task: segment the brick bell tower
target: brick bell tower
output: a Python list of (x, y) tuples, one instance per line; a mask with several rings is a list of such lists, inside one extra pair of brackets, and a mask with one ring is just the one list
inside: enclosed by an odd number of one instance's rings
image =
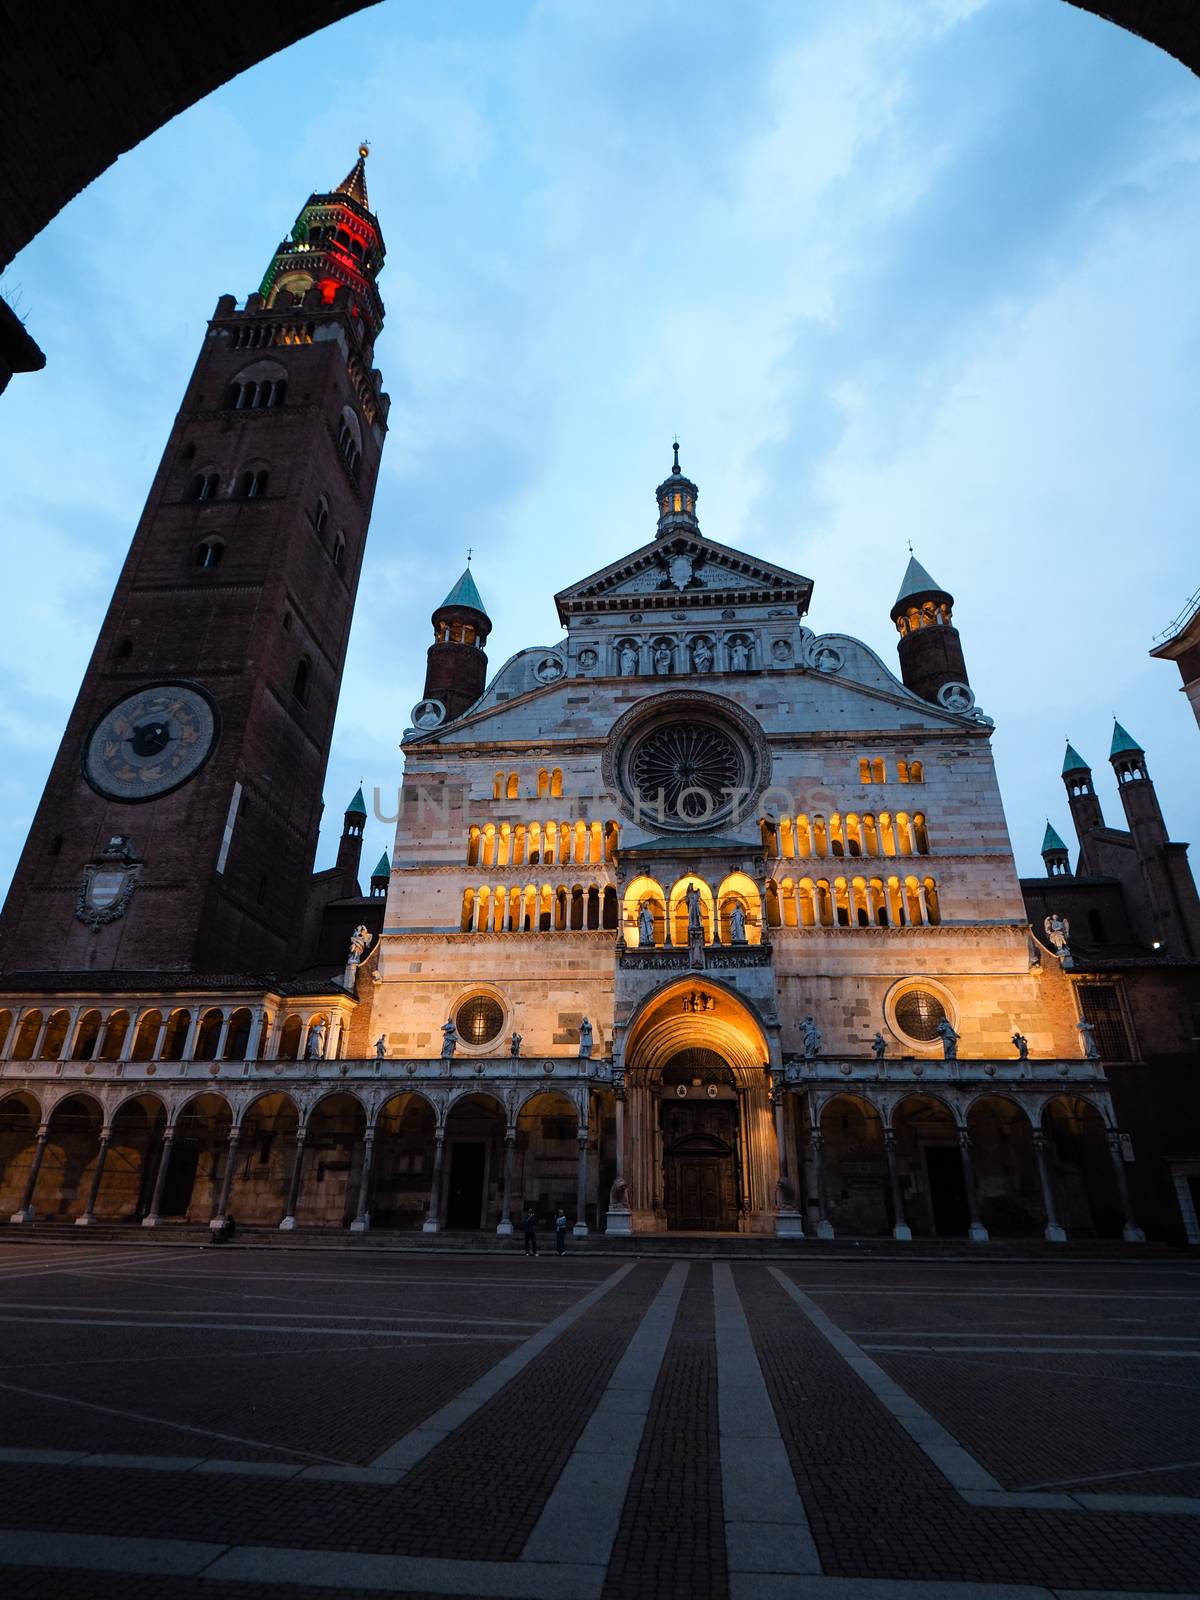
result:
[(447, 721), (454, 721), (482, 695), (486, 683), (487, 657), (484, 649), (492, 625), (468, 565), (443, 602), (431, 615), (435, 641), (428, 648), (424, 698), (440, 701), (445, 707)]
[(389, 407), (372, 354), (385, 314), (375, 282), (385, 260), (383, 237), (368, 204), (364, 144), (350, 173), (333, 191), (311, 195), (243, 310), (229, 294), (219, 299), (129, 550), (0, 919), (0, 971), (172, 971), (264, 973), (285, 970), (293, 958), (319, 832), (322, 786)]
[(902, 682), (914, 693), (931, 702), (937, 701), (942, 690), (952, 684), (969, 685), (959, 633), (953, 624), (953, 596), (935, 582), (915, 558), (911, 557), (890, 616), (899, 633), (898, 651)]

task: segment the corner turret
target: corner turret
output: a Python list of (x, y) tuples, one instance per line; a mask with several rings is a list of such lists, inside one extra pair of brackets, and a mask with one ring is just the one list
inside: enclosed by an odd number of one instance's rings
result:
[(391, 868), (388, 854), (385, 849), (372, 873), (370, 880), (370, 898), (385, 898), (387, 894), (390, 880)]
[(913, 555), (910, 560), (890, 615), (899, 633), (898, 651), (902, 680), (907, 688), (928, 701), (937, 703), (940, 691), (950, 684), (969, 684), (958, 630), (953, 625), (953, 596), (936, 583)]
[(431, 615), (435, 641), (428, 649), (424, 697), (440, 701), (446, 707), (446, 721), (454, 721), (482, 695), (486, 683), (487, 659), (484, 647), (492, 626), (468, 563), (467, 567), (442, 603)]
[(1041, 849), (1041, 853), (1048, 877), (1071, 877), (1071, 872), (1068, 848), (1051, 824), (1047, 821)]
[(1088, 840), (1095, 834), (1104, 828), (1104, 820), (1099, 799), (1094, 790), (1091, 768), (1068, 741), (1064, 758), (1061, 775), (1065, 787), (1080, 850), (1079, 867), (1081, 873), (1093, 869), (1089, 856)]
[(367, 817), (367, 810), (360, 784), (344, 813), (343, 831), (340, 838), (336, 865), (343, 878), (345, 895), (358, 895), (358, 879), (364, 830)]

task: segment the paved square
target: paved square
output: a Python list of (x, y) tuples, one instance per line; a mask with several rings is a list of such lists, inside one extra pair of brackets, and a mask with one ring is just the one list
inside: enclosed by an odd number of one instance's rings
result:
[(1200, 1588), (1200, 1265), (1178, 1258), (853, 1259), (820, 1254), (717, 1260), (607, 1254), (596, 1248), (567, 1255), (323, 1249), (204, 1249), (160, 1243), (54, 1245), (0, 1241), (0, 1583), (13, 1596), (481, 1595), (593, 1600), (662, 1595), (845, 1600), (996, 1594), (1195, 1594)]

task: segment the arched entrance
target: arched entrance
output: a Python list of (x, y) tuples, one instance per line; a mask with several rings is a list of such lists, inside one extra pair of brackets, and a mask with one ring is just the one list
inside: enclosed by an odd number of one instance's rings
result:
[(618, 1172), (627, 1187), (632, 1231), (774, 1232), (779, 1164), (775, 1121), (769, 1099), (770, 1048), (766, 1033), (750, 1001), (723, 984), (698, 974), (676, 979), (644, 998), (626, 1028), (622, 1048), (627, 1074), (627, 1099), (619, 1105)]
[(661, 1069), (661, 1123), (663, 1147), (663, 1203), (669, 1230), (737, 1232), (742, 1208), (743, 1190), (738, 1133), (739, 1111), (735, 1074), (719, 1053), (701, 1046), (680, 1051)]

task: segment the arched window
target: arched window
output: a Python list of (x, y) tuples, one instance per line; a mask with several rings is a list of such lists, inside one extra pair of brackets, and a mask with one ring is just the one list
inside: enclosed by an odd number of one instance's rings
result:
[(768, 926), (778, 928), (781, 924), (779, 890), (774, 879), (768, 879), (765, 886), (766, 918)]
[(556, 768), (551, 772), (550, 783), (550, 796), (553, 798), (561, 798), (563, 791), (563, 778), (561, 769)]
[(195, 476), (190, 486), (190, 498), (201, 501), (212, 499), (217, 494), (219, 483), (218, 475), (214, 470)]
[(266, 495), (269, 481), (269, 474), (266, 468), (255, 468), (244, 471), (239, 478), (236, 491), (237, 495), (244, 498), (260, 498)]
[(898, 850), (900, 855), (909, 856), (913, 853), (912, 838), (908, 816), (904, 811), (896, 814), (895, 822)]
[(322, 495), (318, 500), (313, 515), (313, 522), (314, 528), (318, 535), (323, 535), (329, 519), (329, 506), (326, 497)]
[(339, 531), (335, 539), (332, 551), (332, 559), (335, 570), (339, 573), (343, 572), (345, 562), (346, 542), (343, 532)]
[(920, 888), (916, 876), (910, 876), (905, 878), (905, 896), (909, 925), (919, 926), (923, 921)]
[(906, 784), (909, 780), (909, 772), (908, 763), (904, 760), (897, 760), (897, 773), (898, 781)]
[(795, 858), (795, 844), (794, 829), (792, 819), (783, 815), (779, 820), (778, 828), (779, 840), (779, 854), (784, 857)]
[(517, 773), (510, 773), (508, 777), (507, 786), (507, 799), (517, 799), (519, 796), (519, 779)]
[(846, 853), (841, 816), (837, 813), (832, 813), (829, 819), (829, 837), (831, 854), (836, 857), (843, 857)]
[(504, 790), (505, 776), (503, 772), (496, 772), (494, 776), (493, 785), (493, 800), (500, 800), (503, 796)]
[(865, 785), (872, 782), (871, 764), (869, 758), (862, 756), (859, 760), (860, 782)]
[(930, 925), (938, 925), (940, 921), (940, 908), (938, 895), (935, 880), (928, 876), (923, 879), (924, 900), (926, 919)]
[(924, 813), (917, 812), (913, 815), (912, 824), (917, 853), (924, 854), (929, 854), (929, 845)]
[(819, 814), (814, 814), (812, 819), (813, 839), (813, 853), (819, 857), (826, 857), (829, 853), (826, 832), (825, 818)]
[(543, 799), (548, 797), (549, 791), (549, 777), (546, 769), (540, 769), (538, 774), (537, 785), (537, 795), (538, 799)]
[(779, 855), (778, 832), (775, 821), (770, 818), (763, 818), (760, 823), (763, 852), (768, 856), (773, 857)]
[(805, 814), (800, 814), (795, 819), (795, 837), (796, 853), (798, 858), (808, 857), (813, 854), (812, 831), (809, 817)]
[(885, 763), (882, 757), (875, 757), (872, 762), (872, 775), (875, 783), (884, 783), (886, 780), (886, 770)]
[(204, 569), (210, 569), (218, 565), (223, 557), (224, 545), (220, 539), (211, 538), (202, 542), (197, 548), (195, 558), (195, 566)]
[(310, 691), (311, 663), (307, 657), (303, 657), (297, 665), (294, 676), (292, 690), (294, 698), (302, 705), (307, 705)]
[(337, 437), (337, 448), (351, 473), (356, 475), (362, 451), (362, 443), (361, 428), (357, 417), (350, 407), (344, 407), (340, 419)]
[(467, 865), (479, 865), (480, 828), (476, 825), (471, 825), (468, 832)]
[(923, 763), (920, 761), (913, 761), (910, 765), (910, 781), (914, 783), (923, 783)]
[(861, 820), (863, 845), (864, 854), (875, 856), (879, 854), (879, 842), (875, 816), (870, 813), (864, 813)]
[(799, 881), (797, 888), (797, 896), (800, 926), (811, 927), (816, 925), (816, 908), (814, 886), (811, 878), (805, 877)]

